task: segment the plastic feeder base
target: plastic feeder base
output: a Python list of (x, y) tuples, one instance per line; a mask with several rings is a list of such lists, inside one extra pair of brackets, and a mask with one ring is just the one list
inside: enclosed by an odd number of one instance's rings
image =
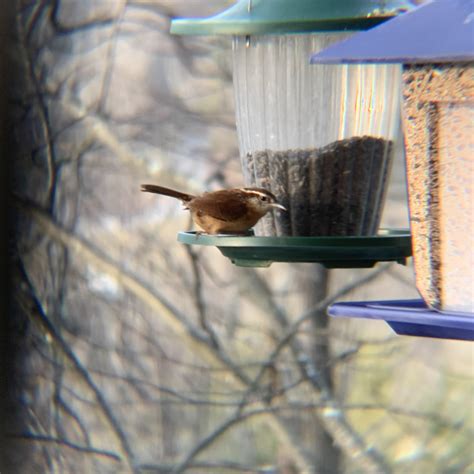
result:
[(407, 258), (411, 256), (411, 238), (408, 230), (387, 230), (379, 230), (378, 236), (322, 237), (264, 237), (251, 234), (245, 236), (227, 235), (216, 235), (198, 234), (194, 232), (179, 232), (178, 241), (185, 244), (194, 245), (215, 246), (237, 266), (256, 267), (267, 267), (274, 262), (317, 262), (328, 268), (370, 268), (380, 261), (395, 261), (404, 265)]

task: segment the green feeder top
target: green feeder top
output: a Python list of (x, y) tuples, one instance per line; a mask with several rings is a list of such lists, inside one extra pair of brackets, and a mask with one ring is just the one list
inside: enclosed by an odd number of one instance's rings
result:
[(215, 16), (208, 18), (186, 19), (176, 19), (172, 21), (170, 30), (172, 34), (185, 35), (214, 35), (218, 34), (229, 35), (275, 34), (359, 30), (365, 30), (377, 25), (401, 13), (411, 10), (413, 6), (406, 0), (256, 0), (239, 0), (235, 5)]

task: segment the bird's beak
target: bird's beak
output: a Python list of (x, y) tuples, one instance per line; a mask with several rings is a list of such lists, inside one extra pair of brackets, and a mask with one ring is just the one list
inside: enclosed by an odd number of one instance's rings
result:
[(270, 205), (271, 207), (280, 209), (287, 212), (287, 209), (282, 205), (278, 203), (271, 203)]

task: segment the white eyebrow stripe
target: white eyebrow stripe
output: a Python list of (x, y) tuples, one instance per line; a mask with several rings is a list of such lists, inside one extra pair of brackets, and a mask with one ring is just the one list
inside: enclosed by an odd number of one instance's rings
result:
[(271, 194), (264, 192), (251, 189), (245, 189), (245, 192), (259, 196), (268, 197), (272, 197)]

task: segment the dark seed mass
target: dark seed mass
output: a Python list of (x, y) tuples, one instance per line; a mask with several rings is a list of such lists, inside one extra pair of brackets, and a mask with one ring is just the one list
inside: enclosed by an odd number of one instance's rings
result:
[(262, 150), (243, 156), (244, 170), (248, 180), (248, 185), (261, 187), (271, 190), (281, 204), (288, 209), (287, 213), (276, 212), (267, 214), (256, 228), (257, 235), (276, 236), (327, 236), (372, 235), (377, 232), (384, 198), (385, 186), (390, 168), (393, 146), (392, 141), (370, 136), (364, 136), (339, 140), (320, 148), (300, 149), (293, 149), (282, 151)]

